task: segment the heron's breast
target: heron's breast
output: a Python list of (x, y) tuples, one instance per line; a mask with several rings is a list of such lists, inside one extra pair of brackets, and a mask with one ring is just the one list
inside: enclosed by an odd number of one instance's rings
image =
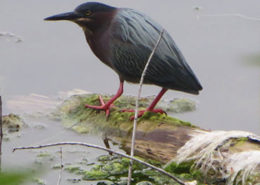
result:
[(110, 61), (111, 51), (110, 43), (109, 38), (107, 34), (97, 34), (99, 35), (95, 35), (90, 38), (87, 38), (87, 41), (93, 53), (105, 64), (111, 67), (112, 67), (112, 65)]

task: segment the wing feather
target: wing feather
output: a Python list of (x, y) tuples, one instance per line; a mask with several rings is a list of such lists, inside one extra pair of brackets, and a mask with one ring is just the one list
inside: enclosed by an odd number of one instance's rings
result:
[[(148, 17), (132, 9), (120, 9), (114, 19), (111, 30), (112, 58), (113, 67), (123, 79), (132, 82), (138, 82), (148, 58), (153, 49), (161, 31), (163, 28), (158, 24)], [(198, 80), (175, 43), (167, 31), (165, 31), (162, 39), (152, 59), (147, 71), (144, 82), (161, 86), (165, 88), (173, 89), (193, 93), (198, 93), (202, 88)]]

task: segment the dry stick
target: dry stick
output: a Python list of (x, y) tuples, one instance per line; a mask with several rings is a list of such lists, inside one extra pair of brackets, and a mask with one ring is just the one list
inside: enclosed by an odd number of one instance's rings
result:
[(102, 150), (116, 154), (121, 156), (138, 162), (159, 172), (169, 177), (177, 182), (182, 185), (186, 185), (188, 184), (184, 182), (167, 172), (162, 169), (152, 165), (139, 159), (135, 158), (123, 153), (114, 151), (101, 146), (86, 143), (78, 142), (61, 142), (59, 143), (55, 143), (43, 145), (27, 147), (17, 147), (13, 149), (13, 153), (14, 152), (17, 150), (21, 150), (36, 149), (51, 147), (56, 146), (71, 145), (75, 145), (87, 147), (94, 148)]
[(57, 185), (60, 185), (62, 177), (63, 167), (64, 167), (63, 163), (63, 159), (62, 146), (60, 149), (60, 169), (61, 167), (60, 171), (59, 176), (57, 183)]
[(233, 17), (237, 17), (248, 20), (255, 21), (260, 21), (260, 18), (256, 17), (253, 17), (238, 13), (227, 13), (223, 14), (213, 14), (203, 15), (201, 16), (216, 17), (229, 17), (227, 16)]
[[(131, 148), (131, 157), (133, 157), (134, 156), (135, 144), (136, 131), (138, 116), (139, 100), (141, 95), (142, 87), (145, 75), (152, 58), (162, 38), (164, 31), (164, 29), (162, 29), (162, 30), (157, 41), (157, 42), (154, 47), (150, 55), (142, 73), (141, 78), (139, 84), (139, 86), (138, 95), (136, 99), (136, 103), (134, 119), (132, 135)], [(131, 184), (132, 174), (132, 170), (133, 162), (131, 159), (128, 172), (128, 183), (126, 184), (130, 185)]]
[(2, 169), (1, 167), (2, 161), (2, 145), (3, 133), (2, 126), (3, 128), (2, 115), (2, 99), (0, 95), (0, 173)]

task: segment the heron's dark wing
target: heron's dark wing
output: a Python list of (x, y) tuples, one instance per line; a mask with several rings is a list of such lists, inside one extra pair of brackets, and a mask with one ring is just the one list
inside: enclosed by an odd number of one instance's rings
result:
[[(134, 10), (128, 9), (120, 9), (114, 20), (113, 25), (111, 29), (112, 39), (111, 45), (113, 53), (112, 61), (115, 69), (123, 79), (134, 82), (138, 82), (145, 65), (159, 37), (162, 27), (148, 17)], [(155, 84), (166, 88), (179, 90), (193, 93), (197, 93), (202, 88), (199, 82), (170, 35), (165, 31), (162, 39), (152, 59), (147, 71), (145, 78), (145, 82)]]

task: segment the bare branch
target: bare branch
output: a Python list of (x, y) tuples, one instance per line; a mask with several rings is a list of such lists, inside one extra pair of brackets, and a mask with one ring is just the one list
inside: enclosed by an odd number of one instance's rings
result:
[(3, 128), (2, 115), (2, 99), (0, 95), (0, 173), (1, 171), (2, 157), (2, 145), (3, 135), (3, 131), (2, 126)]
[(60, 170), (59, 177), (57, 183), (57, 185), (60, 185), (61, 184), (63, 169), (64, 165), (63, 164), (63, 159), (62, 146), (60, 149)]
[(255, 17), (249, 16), (243, 14), (237, 13), (225, 13), (223, 14), (211, 14), (203, 15), (201, 16), (216, 17), (236, 17), (247, 20), (254, 21), (260, 21), (260, 18), (259, 17)]
[[(164, 29), (161, 30), (163, 31), (161, 31), (158, 39), (150, 55), (142, 73), (139, 84), (138, 97), (137, 95), (135, 106), (136, 104), (135, 111), (133, 126), (132, 136), (131, 147), (131, 157), (133, 157), (134, 156), (135, 146), (136, 128), (137, 126), (138, 114), (139, 104), (139, 100), (141, 96), (142, 87), (145, 75), (152, 58), (155, 52), (158, 47), (163, 35), (164, 31)], [(132, 171), (133, 161), (131, 160), (130, 162), (128, 174), (128, 183), (126, 184), (130, 185), (131, 183), (132, 175)]]
[(187, 185), (187, 184), (171, 174), (167, 172), (162, 169), (152, 165), (139, 159), (135, 158), (123, 153), (114, 151), (101, 146), (86, 143), (78, 142), (62, 142), (58, 143), (55, 143), (43, 145), (36, 146), (22, 147), (17, 147), (13, 149), (13, 153), (14, 152), (17, 150), (23, 150), (34, 149), (38, 149), (50, 147), (56, 146), (71, 145), (82, 146), (87, 147), (94, 148), (102, 150), (116, 154), (121, 156), (132, 160), (142, 164), (155, 170), (169, 177), (174, 180), (178, 183), (182, 185)]

